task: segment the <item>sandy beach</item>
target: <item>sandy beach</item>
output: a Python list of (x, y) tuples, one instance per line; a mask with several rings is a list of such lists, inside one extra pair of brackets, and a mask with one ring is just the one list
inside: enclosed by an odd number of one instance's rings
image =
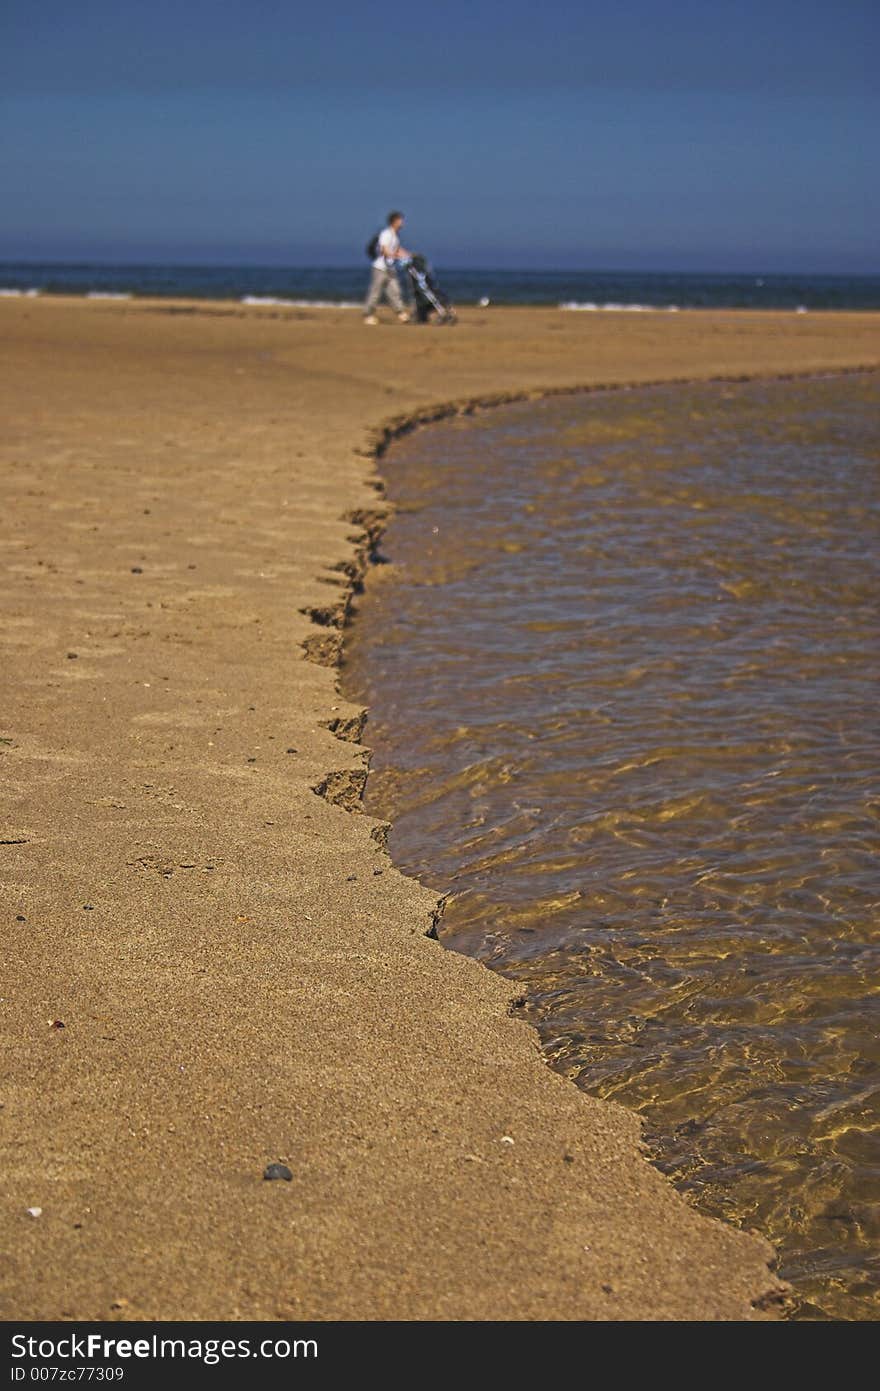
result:
[[(0, 301), (3, 368), (3, 716), (0, 741), (5, 792), (0, 840), (6, 968), (3, 995), (3, 1319), (764, 1319), (778, 1316), (782, 1293), (768, 1243), (698, 1215), (642, 1157), (634, 1115), (588, 1096), (544, 1065), (532, 1030), (516, 1018), (511, 984), (428, 937), (439, 894), (392, 869), (379, 826), (357, 808), (367, 769), (360, 710), (340, 699), (334, 667), (352, 585), (386, 509), (379, 454), (395, 431), (464, 403), (602, 385), (836, 371), (880, 366), (880, 315), (750, 313), (570, 314), (552, 310), (465, 310), (455, 330), (362, 326), (357, 312), (182, 302), (54, 299)], [(265, 1181), (269, 1163), (288, 1165), (291, 1181)]]

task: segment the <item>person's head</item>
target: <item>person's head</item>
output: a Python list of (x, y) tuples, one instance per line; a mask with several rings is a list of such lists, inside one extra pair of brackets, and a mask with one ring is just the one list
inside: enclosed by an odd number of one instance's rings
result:
[(404, 221), (404, 213), (393, 209), (388, 215), (387, 224), (394, 232), (398, 232), (402, 226)]

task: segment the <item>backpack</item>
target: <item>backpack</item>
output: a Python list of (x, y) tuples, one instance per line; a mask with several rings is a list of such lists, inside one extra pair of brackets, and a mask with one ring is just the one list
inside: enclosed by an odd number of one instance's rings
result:
[(367, 256), (371, 261), (376, 259), (379, 253), (379, 241), (380, 233), (376, 232), (366, 246), (366, 252)]

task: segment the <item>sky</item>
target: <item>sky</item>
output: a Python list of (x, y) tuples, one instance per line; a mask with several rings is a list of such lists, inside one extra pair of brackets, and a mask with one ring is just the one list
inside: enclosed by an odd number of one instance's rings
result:
[(393, 206), (407, 213), (407, 238), (443, 267), (880, 273), (880, 185), (876, 173), (880, 96), (877, 71), (880, 7), (876, 0), (436, 0), (385, 7), (356, 0), (2, 0), (0, 16), (0, 259), (283, 265), (362, 264), (365, 244)]

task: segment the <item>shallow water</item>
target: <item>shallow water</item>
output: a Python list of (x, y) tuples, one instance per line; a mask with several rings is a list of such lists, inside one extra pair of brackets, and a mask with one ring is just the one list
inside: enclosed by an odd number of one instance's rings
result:
[(878, 381), (869, 375), (801, 382), (658, 388), (554, 399), (438, 426), (397, 443), (382, 466), (398, 509), (382, 545), (391, 563), (372, 570), (346, 647), (345, 692), (370, 706), (368, 810), (395, 822), (390, 848), (398, 867), (451, 894), (440, 937), (522, 983), (548, 1059), (592, 1092), (619, 1100), (642, 1113), (653, 1158), (702, 1209), (767, 1234), (780, 1250), (782, 1274), (796, 1286), (799, 1317), (876, 1318), (880, 1312), (880, 1151), (877, 1144), (878, 820)]

